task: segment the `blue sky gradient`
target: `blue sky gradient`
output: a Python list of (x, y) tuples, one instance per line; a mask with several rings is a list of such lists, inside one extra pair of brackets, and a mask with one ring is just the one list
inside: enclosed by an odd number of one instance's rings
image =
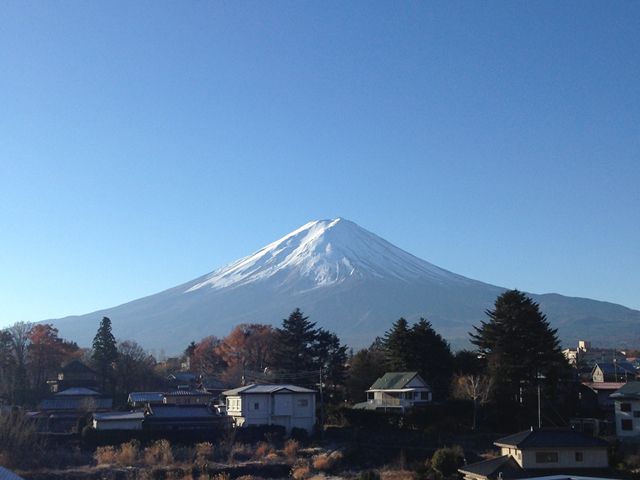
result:
[(165, 1), (59, 2), (5, 1), (0, 12), (0, 326), (86, 312), (115, 305), (177, 285), (248, 254), (310, 220), (344, 216), (419, 257), (460, 274), (502, 286), (600, 299), (640, 307), (640, 2), (245, 2)]

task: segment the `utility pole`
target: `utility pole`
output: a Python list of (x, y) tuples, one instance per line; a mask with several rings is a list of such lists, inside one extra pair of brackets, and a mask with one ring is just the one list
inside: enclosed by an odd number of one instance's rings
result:
[(541, 426), (541, 398), (540, 381), (538, 377), (537, 387), (538, 407), (538, 427), (540, 430)]
[(323, 390), (323, 382), (322, 367), (320, 367), (319, 373), (319, 377), (320, 405), (320, 423), (321, 435), (322, 435), (324, 424), (324, 411)]

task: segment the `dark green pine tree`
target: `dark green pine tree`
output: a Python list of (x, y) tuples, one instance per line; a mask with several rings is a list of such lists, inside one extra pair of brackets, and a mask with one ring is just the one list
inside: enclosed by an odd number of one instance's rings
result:
[(567, 374), (568, 370), (567, 362), (562, 354), (556, 328), (552, 329), (544, 314), (539, 310), (539, 305), (526, 295), (518, 290), (510, 290), (497, 297), (493, 310), (486, 310), (489, 321), (482, 321), (480, 327), (474, 327), (475, 333), (470, 333), (472, 343), (477, 346), (479, 355), (485, 362), (485, 367), (494, 384), (494, 392), (497, 401), (515, 402), (519, 400), (523, 389), (531, 390), (538, 382), (548, 385), (552, 390), (560, 378)]
[(421, 376), (432, 388), (435, 399), (444, 399), (447, 395), (453, 374), (454, 358), (448, 343), (443, 337), (434, 330), (430, 322), (422, 318), (410, 329), (409, 348), (411, 359), (411, 370), (417, 370)]
[(385, 355), (386, 367), (388, 371), (404, 371), (411, 370), (414, 363), (412, 356), (411, 341), (411, 332), (406, 319), (401, 318), (392, 324), (391, 329), (387, 331), (382, 339), (383, 350)]
[(117, 352), (116, 341), (112, 333), (111, 320), (107, 317), (103, 317), (97, 332), (93, 340), (92, 347), (92, 359), (94, 364), (101, 376), (102, 389), (104, 392), (106, 385), (106, 381), (111, 380), (113, 369), (113, 365), (117, 358), (118, 354)]
[(307, 372), (320, 368), (315, 359), (317, 352), (315, 346), (317, 335), (316, 324), (303, 315), (298, 307), (283, 322), (281, 328), (276, 329), (277, 340), (273, 355), (273, 365), (275, 369), (286, 372), (288, 376), (295, 380), (295, 376), (303, 372)]

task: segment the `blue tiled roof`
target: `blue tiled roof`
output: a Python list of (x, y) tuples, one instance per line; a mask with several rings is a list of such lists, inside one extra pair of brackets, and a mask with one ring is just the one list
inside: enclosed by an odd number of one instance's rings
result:
[(128, 402), (143, 403), (156, 402), (160, 403), (163, 401), (163, 397), (164, 393), (162, 392), (130, 392)]

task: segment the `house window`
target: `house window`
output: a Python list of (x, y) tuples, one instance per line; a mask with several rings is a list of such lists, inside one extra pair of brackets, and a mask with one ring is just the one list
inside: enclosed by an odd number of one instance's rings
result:
[(633, 421), (630, 419), (622, 419), (621, 422), (621, 430), (625, 431), (629, 431), (633, 430)]
[(536, 452), (536, 463), (557, 463), (558, 461), (558, 453), (556, 452), (547, 452), (541, 451), (543, 452)]
[(634, 411), (633, 414), (634, 417), (636, 418), (640, 418), (640, 411)]
[(620, 411), (625, 412), (630, 412), (631, 410), (631, 404), (629, 403), (621, 403), (620, 406)]
[(257, 402), (255, 403), (254, 404), (254, 410), (259, 410), (259, 408), (260, 404)]
[(579, 451), (575, 452), (575, 461), (578, 462), (582, 462), (583, 460), (583, 452)]
[(428, 392), (424, 391), (422, 391), (421, 393), (420, 391), (420, 396), (421, 400), (429, 401), (428, 400)]
[(300, 407), (307, 407), (309, 402), (308, 403), (308, 399), (298, 399), (297, 402), (297, 406)]
[(374, 398), (374, 393), (372, 392), (367, 392), (367, 399), (369, 400), (373, 400)]

